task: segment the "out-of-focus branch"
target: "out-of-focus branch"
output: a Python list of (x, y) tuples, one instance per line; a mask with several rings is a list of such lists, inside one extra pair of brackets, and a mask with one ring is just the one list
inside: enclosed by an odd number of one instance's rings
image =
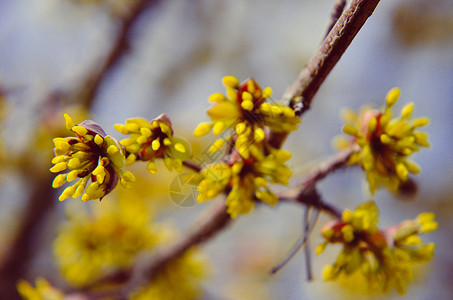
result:
[[(316, 53), (300, 73), (296, 81), (286, 91), (282, 98), (282, 103), (288, 103), (295, 110), (297, 115), (300, 116), (309, 109), (313, 98), (317, 92), (327, 76), (339, 60), (366, 21), (371, 15), (379, 2), (379, 0), (353, 0), (343, 12), (320, 46)], [(287, 137), (287, 133), (279, 133), (271, 132), (269, 139), (270, 144), (279, 149)]]
[(128, 51), (130, 47), (129, 43), (129, 39), (132, 31), (141, 14), (152, 4), (156, 4), (159, 0), (136, 0), (128, 13), (118, 19), (117, 21), (120, 25), (118, 33), (110, 51), (99, 68), (97, 65), (93, 70), (91, 74), (88, 75), (86, 80), (80, 85), (80, 90), (74, 95), (73, 95), (71, 100), (78, 103), (82, 103), (86, 107), (90, 107), (92, 102), (95, 100), (101, 86), (103, 82), (112, 69), (115, 67)]
[[(33, 241), (35, 237), (36, 229), (40, 227), (46, 214), (53, 206), (53, 199), (52, 183), (53, 177), (50, 173), (40, 176), (36, 175), (36, 170), (31, 170), (33, 163), (31, 167), (25, 168), (24, 172), (30, 187), (30, 196), (25, 202), (23, 213), (18, 230), (12, 242), (7, 248), (0, 264), (0, 293), (5, 299), (14, 300), (19, 298), (16, 288), (16, 284), (19, 279), (24, 277), (27, 272), (27, 266), (32, 258), (35, 251), (33, 248)], [(123, 56), (127, 53), (129, 37), (138, 18), (151, 4), (159, 2), (156, 0), (137, 0), (128, 14), (119, 19), (120, 27), (117, 37), (110, 51), (107, 55), (103, 63), (100, 67), (96, 66), (92, 74), (89, 74), (79, 89), (69, 96), (70, 100), (79, 103), (88, 110), (92, 105), (95, 99), (100, 86), (108, 73), (113, 69)]]
[(230, 222), (231, 218), (227, 212), (224, 199), (223, 198), (218, 200), (209, 208), (193, 226), (190, 231), (185, 233), (172, 245), (153, 256), (153, 259), (142, 264), (136, 264), (132, 273), (133, 275), (131, 279), (124, 289), (125, 295), (129, 293), (149, 280), (169, 263), (174, 260), (182, 256), (187, 250), (204, 242), (212, 238), (218, 233), (227, 227)]
[(6, 299), (14, 300), (19, 298), (16, 288), (16, 282), (26, 274), (28, 262), (30, 258), (35, 250), (33, 246), (35, 237), (34, 233), (36, 228), (43, 225), (42, 222), (43, 216), (53, 207), (52, 196), (52, 177), (50, 173), (38, 178), (29, 178), (37, 175), (34, 169), (27, 178), (31, 188), (30, 196), (27, 200), (26, 206), (21, 217), (21, 222), (13, 240), (3, 256), (0, 266), (0, 295)]

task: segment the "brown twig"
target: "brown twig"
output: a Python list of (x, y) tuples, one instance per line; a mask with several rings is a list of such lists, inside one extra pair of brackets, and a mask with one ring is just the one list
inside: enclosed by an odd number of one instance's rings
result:
[(327, 27), (325, 38), (327, 36), (340, 17), (343, 12), (346, 5), (346, 0), (335, 0), (334, 6), (331, 12), (331, 13), (328, 26)]
[[(300, 116), (309, 109), (313, 98), (317, 92), (327, 76), (339, 60), (366, 21), (371, 15), (379, 2), (379, 0), (353, 0), (343, 12), (338, 20), (328, 34), (313, 57), (303, 69), (294, 83), (286, 91), (282, 98), (282, 103), (288, 103), (295, 110), (297, 115)], [(280, 148), (287, 136), (287, 133), (278, 133), (272, 132), (269, 137), (269, 143), (276, 148)]]
[(358, 150), (357, 146), (353, 146), (333, 156), (317, 166), (305, 177), (303, 181), (294, 188), (289, 190), (282, 191), (278, 195), (280, 201), (294, 201), (306, 205), (312, 206), (322, 210), (336, 217), (337, 217), (341, 214), (337, 208), (326, 202), (320, 200), (319, 197), (313, 197), (313, 192), (317, 183), (328, 175), (341, 168), (343, 168), (351, 155)]
[(188, 250), (195, 246), (199, 245), (213, 237), (227, 226), (230, 222), (231, 218), (226, 209), (224, 199), (219, 199), (210, 207), (189, 232), (183, 234), (178, 241), (169, 247), (159, 252), (153, 256), (153, 259), (141, 265), (137, 265), (133, 272), (132, 271), (133, 276), (123, 290), (125, 296), (136, 288), (149, 280), (170, 262), (180, 257)]
[(16, 287), (17, 281), (27, 273), (27, 265), (30, 258), (35, 251), (33, 244), (34, 244), (36, 229), (41, 226), (42, 217), (53, 207), (52, 187), (51, 189), (52, 178), (51, 174), (36, 178), (29, 178), (37, 175), (34, 169), (30, 174), (28, 180), (31, 184), (30, 198), (27, 200), (27, 204), (21, 217), (21, 222), (13, 240), (3, 256), (0, 266), (0, 295), (6, 299), (19, 299)]
[(186, 160), (188, 161), (183, 161), (183, 165), (190, 169), (191, 169), (196, 172), (198, 173), (199, 172), (202, 170), (202, 167), (194, 162), (190, 160)]

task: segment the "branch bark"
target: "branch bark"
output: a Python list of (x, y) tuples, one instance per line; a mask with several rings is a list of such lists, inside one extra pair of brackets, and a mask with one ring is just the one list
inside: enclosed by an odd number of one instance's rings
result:
[(298, 184), (295, 188), (289, 190), (281, 191), (278, 195), (280, 201), (293, 201), (301, 204), (315, 207), (328, 213), (335, 217), (341, 216), (341, 212), (334, 206), (326, 202), (319, 200), (319, 197), (312, 197), (317, 183), (328, 175), (339, 169), (344, 168), (349, 158), (354, 152), (358, 151), (357, 145), (356, 145), (348, 149), (342, 151), (328, 159), (324, 162), (320, 164), (307, 175), (302, 182)]
[[(309, 109), (313, 98), (330, 72), (339, 60), (359, 31), (373, 12), (380, 0), (353, 0), (342, 14), (328, 34), (313, 57), (303, 69), (294, 83), (287, 89), (282, 98), (282, 103), (288, 103), (296, 111), (296, 115), (301, 116)], [(269, 143), (277, 148), (281, 147), (288, 134), (271, 132), (269, 136)]]
[(125, 296), (135, 289), (138, 286), (140, 286), (148, 281), (170, 262), (180, 257), (188, 250), (203, 243), (212, 238), (221, 231), (230, 223), (231, 219), (230, 215), (227, 212), (224, 199), (223, 198), (216, 201), (194, 225), (190, 231), (181, 235), (180, 239), (168, 248), (164, 249), (153, 256), (153, 259), (142, 265), (136, 265), (132, 273), (133, 275), (131, 279), (124, 289), (122, 294)]
[(6, 299), (14, 300), (15, 299), (20, 299), (16, 289), (17, 281), (25, 276), (27, 272), (27, 265), (35, 250), (33, 246), (35, 237), (36, 230), (41, 225), (43, 218), (46, 214), (53, 206), (52, 187), (52, 177), (50, 173), (42, 177), (34, 178), (30, 178), (35, 176), (36, 172), (34, 170), (27, 175), (31, 188), (31, 193), (23, 212), (18, 230), (12, 242), (8, 247), (2, 258), (0, 266), (0, 295)]
[(326, 36), (327, 36), (340, 17), (343, 12), (346, 5), (346, 0), (335, 0), (334, 6), (331, 12), (330, 21), (329, 19), (329, 24), (327, 27)]

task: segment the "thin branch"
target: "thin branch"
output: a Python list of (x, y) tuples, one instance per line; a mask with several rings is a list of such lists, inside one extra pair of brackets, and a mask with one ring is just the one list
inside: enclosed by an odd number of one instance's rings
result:
[(189, 168), (198, 173), (202, 170), (202, 167), (194, 162), (189, 160), (185, 161), (183, 161), (183, 165)]
[(321, 85), (329, 73), (339, 60), (366, 21), (371, 16), (380, 0), (353, 0), (348, 7), (342, 14), (334, 26), (324, 40), (317, 52), (300, 74), (297, 80), (286, 92), (284, 98), (289, 101), (295, 97), (299, 96), (303, 105), (302, 110), (297, 113), (301, 115), (310, 108), (311, 101)]
[(311, 281), (313, 278), (311, 262), (311, 254), (310, 250), (309, 239), (308, 238), (312, 231), (318, 219), (319, 215), (319, 210), (315, 210), (315, 217), (313, 217), (311, 226), (309, 223), (309, 214), (311, 207), (307, 206), (305, 209), (303, 224), (304, 224), (304, 234), (307, 238), (307, 239), (304, 246), (304, 253), (306, 265), (307, 277), (307, 281)]
[[(371, 16), (380, 0), (353, 0), (343, 13), (328, 34), (313, 57), (303, 69), (294, 83), (286, 91), (282, 98), (282, 103), (288, 103), (295, 110), (297, 115), (300, 116), (309, 109), (313, 98), (326, 78), (353, 40), (366, 21)], [(272, 132), (269, 137), (269, 143), (276, 148), (280, 148), (288, 134)]]
[(310, 186), (314, 186), (317, 182), (324, 178), (331, 173), (339, 169), (344, 167), (346, 163), (349, 159), (351, 155), (359, 150), (358, 144), (346, 149), (334, 155), (321, 163), (305, 177), (304, 181), (296, 186), (301, 190), (305, 189)]
[[(315, 225), (319, 215), (319, 210), (315, 209), (315, 215), (312, 220), (310, 224), (308, 226), (308, 217), (309, 207), (306, 207), (304, 219), (307, 223), (305, 227), (304, 228), (304, 234), (288, 255), (280, 264), (273, 268), (272, 267), (271, 273), (274, 274), (276, 273), (286, 265), (294, 256), (300, 249), (301, 247), (305, 246), (308, 241), (309, 236), (311, 232)], [(309, 276), (308, 276), (311, 280), (311, 273), (310, 271), (308, 272)]]
[(322, 199), (317, 199), (312, 196), (313, 191), (317, 183), (328, 175), (341, 168), (343, 168), (351, 155), (358, 150), (358, 146), (353, 146), (353, 147), (346, 149), (331, 157), (314, 168), (295, 188), (278, 193), (279, 201), (294, 201), (306, 205), (311, 205), (336, 217), (341, 215), (337, 208), (328, 203), (321, 200)]
[(327, 36), (338, 20), (343, 12), (346, 5), (346, 0), (335, 0), (334, 6), (331, 12), (330, 18), (325, 37), (327, 37)]
[(9, 244), (0, 264), (0, 294), (6, 299), (19, 299), (16, 287), (17, 281), (25, 275), (27, 271), (26, 266), (36, 249), (34, 247), (36, 229), (42, 226), (41, 222), (46, 213), (53, 207), (52, 186), (52, 177), (50, 173), (36, 178), (36, 170), (28, 170), (27, 182), (30, 182), (31, 189), (30, 196), (27, 200), (26, 205), (22, 214), (18, 230), (14, 237), (13, 241)]
[[(319, 181), (335, 171), (345, 166), (351, 155), (359, 149), (355, 146), (352, 147), (341, 152), (320, 164), (299, 184), (293, 189), (281, 192), (278, 195), (280, 201), (291, 200), (307, 206), (306, 207), (304, 218), (304, 235), (299, 241), (287, 257), (278, 265), (271, 270), (271, 273), (274, 274), (284, 267), (294, 256), (299, 251), (301, 247), (305, 247), (305, 253), (307, 272), (307, 280), (312, 280), (310, 253), (307, 245), (309, 236), (317, 221), (320, 210), (322, 210), (332, 215), (337, 218), (341, 217), (341, 212), (334, 206), (322, 200), (316, 189), (316, 185)], [(309, 225), (308, 223), (308, 212), (311, 207), (316, 208), (316, 213)]]

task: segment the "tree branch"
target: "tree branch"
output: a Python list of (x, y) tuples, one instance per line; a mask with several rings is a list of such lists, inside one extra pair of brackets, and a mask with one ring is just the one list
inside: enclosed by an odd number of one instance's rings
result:
[(334, 6), (331, 12), (331, 14), (325, 37), (327, 37), (327, 36), (340, 17), (343, 12), (346, 5), (346, 0), (335, 0)]
[[(327, 76), (339, 60), (366, 21), (371, 15), (379, 2), (379, 0), (353, 0), (343, 13), (328, 34), (313, 57), (304, 68), (299, 75), (296, 81), (287, 89), (282, 98), (282, 103), (288, 103), (296, 111), (296, 115), (301, 116), (309, 109), (313, 98), (317, 92)], [(271, 132), (269, 136), (269, 143), (276, 148), (280, 148), (288, 134)]]
[(187, 161), (183, 161), (183, 165), (190, 169), (191, 169), (196, 172), (199, 173), (202, 169), (202, 167), (196, 163), (190, 160), (185, 160)]
[(307, 175), (302, 182), (298, 184), (295, 188), (278, 193), (279, 201), (293, 201), (305, 205), (313, 206), (330, 214), (336, 217), (341, 216), (341, 212), (336, 208), (330, 204), (319, 199), (319, 197), (313, 197), (313, 192), (317, 183), (328, 175), (339, 169), (344, 167), (349, 158), (354, 152), (358, 151), (357, 145), (345, 150), (344, 150), (336, 155), (331, 157), (324, 162), (320, 164)]
[(27, 264), (35, 251), (34, 244), (36, 230), (41, 224), (43, 218), (46, 214), (53, 206), (52, 187), (52, 177), (50, 173), (36, 179), (36, 170), (28, 170), (27, 182), (30, 182), (31, 188), (30, 196), (28, 199), (21, 218), (19, 227), (11, 243), (4, 254), (0, 263), (0, 295), (11, 300), (19, 298), (16, 288), (17, 281), (27, 273)]
[(179, 258), (188, 250), (193, 247), (199, 245), (212, 238), (226, 227), (230, 222), (231, 218), (227, 211), (223, 198), (216, 201), (194, 225), (190, 231), (182, 235), (174, 244), (167, 248), (163, 249), (153, 256), (153, 259), (141, 265), (137, 263), (132, 273), (133, 275), (123, 291), (127, 295), (138, 286), (140, 286), (148, 281), (170, 262)]

